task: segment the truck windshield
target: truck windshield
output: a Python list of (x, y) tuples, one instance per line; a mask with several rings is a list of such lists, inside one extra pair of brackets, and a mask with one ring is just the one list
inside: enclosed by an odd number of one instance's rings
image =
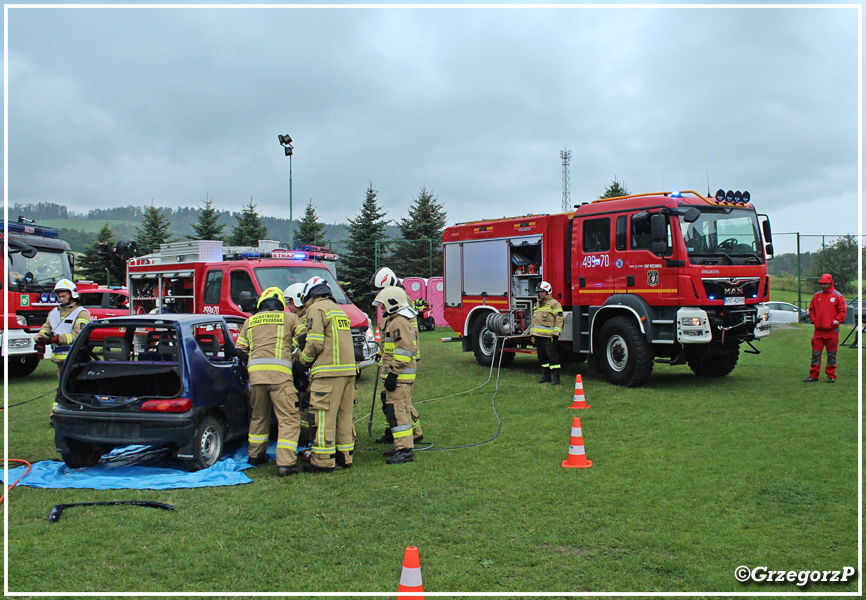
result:
[(680, 219), (682, 233), (691, 264), (763, 264), (761, 239), (758, 230), (756, 215), (753, 211), (724, 207), (700, 207), (701, 215), (695, 222), (687, 223), (684, 219)]
[(264, 290), (270, 287), (277, 287), (283, 289), (295, 283), (304, 283), (312, 277), (320, 277), (326, 281), (331, 290), (335, 300), (339, 304), (350, 304), (350, 302), (330, 271), (324, 268), (297, 266), (271, 266), (255, 268), (254, 270), (260, 289)]
[(10, 281), (22, 289), (28, 286), (24, 278), (29, 272), (32, 276), (32, 284), (41, 289), (48, 287), (50, 289), (60, 279), (72, 279), (69, 263), (66, 253), (40, 250), (31, 258), (25, 258), (21, 252), (10, 249), (7, 264)]

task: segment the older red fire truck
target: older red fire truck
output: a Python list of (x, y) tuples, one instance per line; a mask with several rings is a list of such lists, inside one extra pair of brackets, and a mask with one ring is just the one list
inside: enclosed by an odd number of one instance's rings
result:
[(281, 250), (276, 241), (261, 240), (258, 247), (224, 247), (222, 241), (193, 241), (162, 244), (158, 253), (128, 259), (127, 278), (129, 294), (129, 309), (131, 314), (144, 314), (153, 312), (217, 314), (245, 318), (251, 313), (261, 292), (272, 286), (282, 290), (294, 283), (303, 283), (315, 275), (327, 281), (336, 301), (349, 318), (357, 359), (362, 369), (372, 364), (377, 348), (369, 319), (340, 287), (333, 272), (333, 265), (339, 258), (327, 248), (309, 247), (305, 250)]
[(2, 328), (2, 353), (8, 353), (9, 374), (15, 376), (26, 376), (33, 372), (39, 364), (41, 356), (33, 342), (35, 335), (46, 320), (48, 312), (59, 303), (53, 293), (54, 284), (61, 279), (72, 279), (72, 260), (69, 244), (57, 238), (58, 232), (54, 229), (37, 225), (31, 220), (19, 217), (18, 222), (0, 223), (0, 240), (8, 247), (8, 260), (4, 273), (3, 284), (6, 300), (0, 294), (0, 302), (4, 309), (4, 320)]
[(451, 327), (462, 336), (463, 351), (472, 351), (481, 365), (511, 363), (515, 353), (533, 345), (529, 332), (537, 286), (543, 279), (553, 286), (553, 295), (564, 307), (565, 325), (559, 340), (561, 350), (573, 352), (578, 360), (589, 360), (589, 373), (600, 370), (610, 383), (630, 387), (645, 384), (655, 363), (688, 364), (694, 373), (704, 376), (725, 376), (735, 368), (742, 342), (751, 346), (746, 352), (758, 353), (750, 342), (769, 333), (768, 310), (761, 303), (770, 299), (766, 260), (773, 255), (769, 218), (757, 214), (748, 193), (718, 191), (715, 197), (705, 197), (693, 191), (643, 194), (598, 200), (575, 207), (574, 212), (479, 221), (451, 226), (444, 231), (444, 313)]

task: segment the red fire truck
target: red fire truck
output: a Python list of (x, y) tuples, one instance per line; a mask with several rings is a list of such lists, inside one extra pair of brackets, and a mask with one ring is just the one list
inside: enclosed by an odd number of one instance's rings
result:
[(693, 191), (643, 194), (585, 202), (569, 213), (508, 218), (459, 224), (444, 231), (444, 314), (450, 325), (462, 337), (463, 351), (472, 351), (480, 364), (489, 366), (494, 359), (505, 365), (533, 343), (529, 334), (537, 286), (543, 279), (552, 285), (554, 298), (564, 307), (565, 325), (559, 340), (560, 350), (571, 352), (579, 360), (589, 360), (589, 373), (601, 371), (610, 383), (631, 387), (645, 384), (655, 363), (686, 364), (699, 376), (725, 376), (735, 368), (742, 342), (750, 345), (746, 352), (757, 353), (751, 341), (769, 334), (768, 310), (761, 303), (770, 299), (766, 260), (773, 255), (769, 218), (757, 214), (748, 193), (718, 191), (715, 197), (705, 197)]
[(53, 229), (37, 225), (31, 220), (19, 217), (18, 222), (0, 223), (0, 240), (8, 247), (8, 260), (4, 274), (3, 285), (7, 300), (5, 304), (1, 294), (0, 301), (4, 309), (2, 352), (7, 353), (10, 376), (28, 376), (38, 365), (41, 357), (33, 342), (35, 335), (46, 320), (48, 312), (59, 303), (53, 293), (54, 284), (61, 279), (72, 279), (72, 257), (69, 244), (57, 238), (58, 232)]
[(263, 289), (277, 287), (282, 290), (294, 283), (302, 283), (314, 276), (325, 278), (336, 300), (349, 318), (357, 359), (362, 369), (370, 365), (377, 350), (369, 317), (355, 306), (336, 280), (333, 269), (338, 257), (327, 248), (310, 247), (306, 250), (279, 250), (277, 242), (262, 240), (257, 247), (224, 247), (221, 241), (193, 241), (162, 244), (158, 253), (129, 259), (127, 269), (130, 314), (144, 314), (158, 312), (216, 314), (243, 319), (249, 317)]

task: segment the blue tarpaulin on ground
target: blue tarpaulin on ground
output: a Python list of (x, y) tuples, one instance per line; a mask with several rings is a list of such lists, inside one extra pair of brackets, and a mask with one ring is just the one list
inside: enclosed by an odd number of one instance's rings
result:
[[(194, 472), (188, 472), (179, 460), (172, 459), (168, 450), (144, 446), (128, 446), (116, 449), (102, 458), (99, 464), (91, 468), (73, 469), (58, 461), (43, 461), (33, 464), (30, 473), (17, 484), (41, 488), (135, 489), (149, 489), (154, 490), (237, 485), (253, 482), (242, 470), (252, 468), (247, 459), (247, 442), (227, 447), (222, 459), (210, 468)], [(9, 470), (9, 483), (13, 483), (26, 472), (26, 466)], [(276, 442), (271, 442), (267, 450), (272, 461), (276, 454)], [(0, 480), (4, 475), (0, 469)]]

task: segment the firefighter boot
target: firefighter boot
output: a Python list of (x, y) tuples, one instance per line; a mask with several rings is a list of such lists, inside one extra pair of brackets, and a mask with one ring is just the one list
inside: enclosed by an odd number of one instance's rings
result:
[(278, 477), (284, 477), (294, 475), (300, 473), (302, 470), (300, 466), (296, 464), (292, 465), (286, 466), (278, 466), (277, 471)]
[(552, 385), (556, 386), (560, 385), (560, 374), (559, 369), (553, 369), (552, 372), (552, 379), (551, 381)]
[(543, 372), (543, 376), (542, 377), (538, 382), (539, 383), (546, 383), (551, 381), (551, 377), (550, 370), (548, 367), (542, 367)]
[(385, 430), (383, 435), (375, 440), (375, 444), (390, 444), (394, 442), (393, 434), (389, 428)]
[(400, 464), (413, 461), (413, 451), (410, 449), (402, 449), (397, 451), (385, 461), (388, 464)]

